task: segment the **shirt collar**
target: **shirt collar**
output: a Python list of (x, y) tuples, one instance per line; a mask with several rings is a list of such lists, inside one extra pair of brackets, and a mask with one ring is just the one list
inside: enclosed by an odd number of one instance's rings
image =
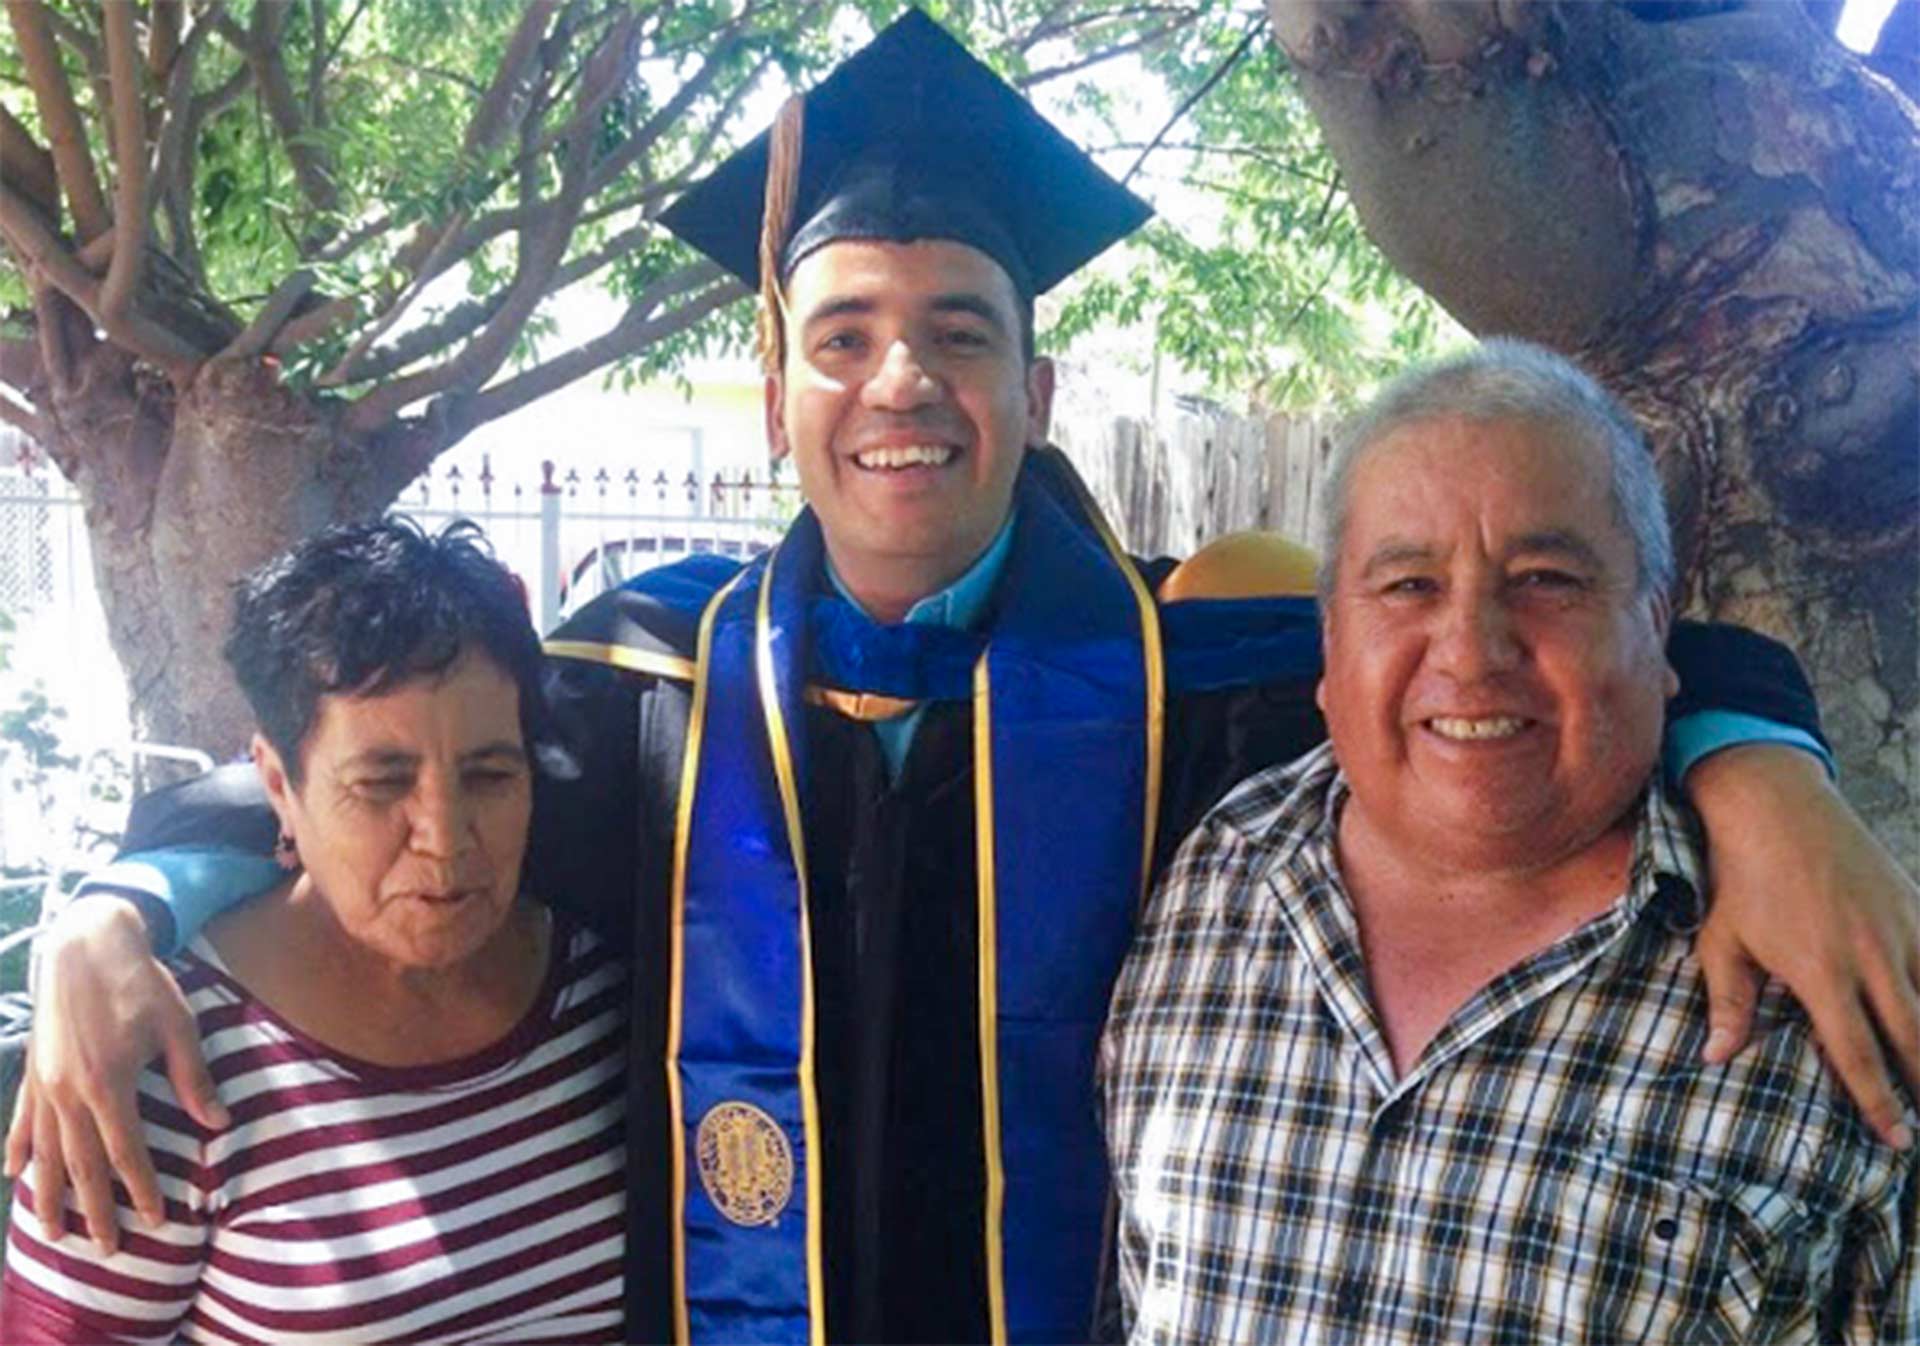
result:
[(1631, 915), (1653, 914), (1675, 932), (1690, 934), (1698, 930), (1706, 917), (1705, 857), (1697, 818), (1675, 794), (1669, 792), (1657, 769), (1652, 775), (1641, 808), (1626, 900)]
[[(963, 574), (945, 588), (915, 603), (902, 618), (904, 624), (934, 625), (955, 629), (968, 629), (976, 623), (984, 612), (1011, 548), (1015, 512), (1011, 512), (987, 548)], [(856, 607), (860, 606), (828, 559), (827, 574), (836, 591)]]
[[(1657, 770), (1651, 773), (1644, 795), (1635, 803), (1635, 838), (1626, 891), (1617, 904), (1628, 923), (1648, 914), (1678, 933), (1696, 932), (1706, 915), (1705, 860), (1697, 820), (1681, 799), (1664, 787)], [(1331, 878), (1337, 891), (1337, 820), (1350, 789), (1333, 756), (1331, 744), (1322, 744), (1284, 771), (1290, 779), (1277, 801), (1269, 794), (1266, 808), (1234, 820), (1238, 830), (1268, 839), (1274, 864), (1305, 864), (1294, 873), (1316, 873), (1324, 881)], [(1296, 882), (1278, 887), (1282, 897), (1303, 897), (1307, 885)]]

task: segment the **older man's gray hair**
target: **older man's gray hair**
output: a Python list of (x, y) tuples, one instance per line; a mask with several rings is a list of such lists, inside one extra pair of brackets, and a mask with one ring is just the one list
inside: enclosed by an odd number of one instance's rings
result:
[(1469, 352), (1412, 369), (1392, 382), (1339, 432), (1323, 497), (1318, 586), (1323, 601), (1331, 594), (1349, 512), (1351, 481), (1356, 464), (1373, 446), (1409, 424), (1454, 416), (1477, 421), (1524, 421), (1577, 435), (1608, 453), (1611, 493), (1616, 520), (1634, 541), (1638, 581), (1641, 592), (1671, 593), (1675, 568), (1671, 538), (1660, 483), (1639, 427), (1622, 405), (1572, 361), (1530, 343), (1496, 337)]

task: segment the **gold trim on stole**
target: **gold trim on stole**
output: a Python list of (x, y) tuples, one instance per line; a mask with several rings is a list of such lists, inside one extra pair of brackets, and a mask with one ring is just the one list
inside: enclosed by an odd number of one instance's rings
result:
[(973, 674), (973, 707), (978, 915), (978, 985), (983, 1140), (986, 1185), (984, 1209), (989, 1326), (991, 1346), (1005, 1346), (1007, 1339), (1003, 1245), (1004, 1170), (1001, 1146), (997, 1048), (997, 916), (991, 732), (991, 691), (988, 655), (981, 654)]
[(571, 659), (605, 664), (625, 670), (643, 673), (679, 681), (694, 681), (698, 662), (681, 656), (635, 649), (617, 644), (566, 640), (543, 641), (543, 652), (550, 657)]
[(1156, 848), (1158, 818), (1163, 770), (1163, 746), (1166, 712), (1164, 647), (1157, 604), (1154, 597), (1096, 505), (1089, 508), (1089, 516), (1101, 540), (1133, 592), (1140, 619), (1147, 701), (1146, 746), (1146, 780), (1139, 904), (1142, 911), (1151, 892), (1152, 862)]
[[(592, 662), (681, 682), (692, 682), (696, 675), (696, 661), (685, 657), (606, 643), (563, 640), (544, 641), (543, 652), (550, 657)], [(807, 704), (833, 709), (844, 717), (865, 722), (887, 721), (906, 715), (920, 705), (919, 701), (866, 692), (856, 692), (810, 683), (803, 688), (802, 696)]]
[(771, 645), (770, 599), (780, 547), (771, 552), (760, 581), (756, 617), (755, 654), (760, 696), (767, 722), (768, 737), (798, 882), (802, 985), (802, 1013), (799, 1074), (805, 1144), (804, 1175), (807, 1203), (806, 1259), (809, 1300), (809, 1338), (814, 1346), (825, 1345), (824, 1260), (822, 1241), (822, 1150), (815, 1070), (815, 1001), (811, 955), (810, 887), (795, 768), (789, 736), (779, 698)]
[[(675, 847), (670, 920), (669, 1020), (665, 1064), (669, 1098), (672, 1169), (672, 1229), (674, 1334), (679, 1346), (688, 1346), (691, 1340), (687, 1285), (685, 1218), (687, 1190), (687, 1168), (683, 1097), (678, 1070), (683, 1027), (684, 969), (684, 916), (692, 818), (707, 704), (713, 625), (723, 605), (745, 575), (744, 570), (710, 599), (699, 624), (693, 673), (693, 692), (676, 814)], [(626, 653), (639, 653), (609, 646), (598, 648)], [(561, 657), (594, 657), (568, 653)]]

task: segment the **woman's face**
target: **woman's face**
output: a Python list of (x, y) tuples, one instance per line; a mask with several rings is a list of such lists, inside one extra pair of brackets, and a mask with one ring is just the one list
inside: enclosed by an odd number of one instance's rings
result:
[(347, 935), (383, 958), (407, 967), (445, 967), (475, 954), (504, 923), (516, 893), (531, 811), (530, 767), (520, 727), (517, 685), (486, 655), (467, 650), (441, 675), (414, 679), (378, 696), (324, 695), (303, 749), (304, 780), (294, 787), (273, 747), (256, 735), (253, 753), (284, 831), (293, 839), (312, 888)]

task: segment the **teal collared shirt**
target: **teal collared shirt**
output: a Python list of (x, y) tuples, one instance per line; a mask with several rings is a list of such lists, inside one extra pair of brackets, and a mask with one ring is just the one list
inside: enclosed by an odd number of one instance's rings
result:
[[(913, 604), (902, 620), (904, 624), (932, 625), (961, 630), (970, 629), (983, 615), (1011, 548), (1014, 518), (1011, 513), (991, 543), (968, 570), (947, 587)], [(897, 780), (927, 706), (923, 704), (894, 719), (874, 722), (873, 727), (888, 765), (890, 779)], [(858, 602), (828, 561), (827, 575), (838, 593), (859, 608)]]

